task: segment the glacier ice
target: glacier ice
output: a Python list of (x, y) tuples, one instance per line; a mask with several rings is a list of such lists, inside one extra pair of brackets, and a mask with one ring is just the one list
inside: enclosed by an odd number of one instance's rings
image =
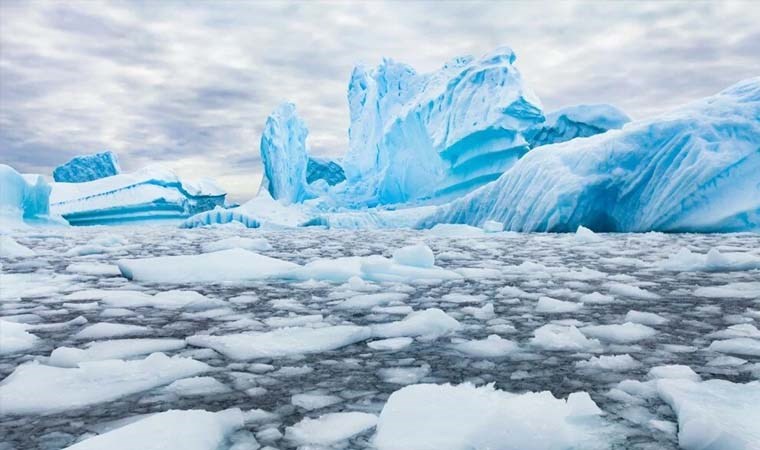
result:
[(421, 75), (409, 66), (386, 58), (374, 71), (360, 65), (354, 69), (349, 84), (348, 98), (350, 111), (349, 150), (343, 160), (347, 179), (344, 194), (347, 203), (359, 205), (393, 204), (466, 192), (495, 179), (529, 149), (522, 131), (543, 120), (540, 101), (524, 83), (514, 64), (515, 56), (510, 48), (500, 48), (478, 59), (467, 57), (456, 58), (437, 71)]
[(602, 133), (612, 129), (620, 129), (631, 119), (619, 109), (611, 105), (603, 104), (592, 104), (590, 105), (577, 105), (565, 108), (546, 114), (546, 120), (523, 133), (531, 147), (536, 147), (549, 144), (564, 142), (579, 137), (587, 137)]
[(711, 97), (683, 106), (656, 118), (629, 123), (621, 130), (614, 130), (588, 138), (538, 147), (527, 154), (495, 182), (440, 208), (434, 215), (422, 221), (421, 226), (429, 227), (439, 223), (461, 223), (478, 225), (488, 220), (500, 220), (509, 231), (574, 231), (581, 225), (596, 231), (680, 231), (713, 232), (748, 231), (760, 229), (760, 185), (757, 178), (760, 164), (760, 78), (752, 78), (739, 83)]
[(8, 165), (0, 164), (0, 222), (5, 226), (16, 226), (26, 223), (65, 223), (50, 213), (49, 202), (51, 187), (41, 175), (21, 174)]
[(150, 166), (135, 172), (116, 175), (87, 182), (69, 183), (58, 182), (52, 183), (52, 192), (50, 196), (50, 208), (53, 213), (61, 215), (73, 225), (92, 225), (125, 223), (141, 221), (180, 220), (202, 211), (211, 209), (224, 204), (226, 192), (211, 179), (192, 181), (181, 178), (171, 170), (158, 166)]
[(319, 180), (324, 180), (328, 186), (332, 186), (340, 183), (346, 179), (344, 171), (341, 165), (337, 161), (309, 156), (308, 160), (306, 176), (306, 180), (309, 185)]
[(110, 151), (87, 155), (77, 156), (66, 163), (55, 168), (53, 172), (54, 181), (59, 182), (77, 183), (91, 181), (110, 176), (117, 175), (121, 172), (116, 154)]
[(293, 203), (299, 203), (310, 197), (308, 191), (306, 178), (308, 161), (306, 145), (306, 139), (308, 132), (306, 125), (296, 112), (295, 105), (291, 103), (283, 103), (277, 107), (267, 119), (261, 139), (260, 150), (264, 168), (264, 172), (260, 190), (267, 190), (272, 198), (288, 204)]

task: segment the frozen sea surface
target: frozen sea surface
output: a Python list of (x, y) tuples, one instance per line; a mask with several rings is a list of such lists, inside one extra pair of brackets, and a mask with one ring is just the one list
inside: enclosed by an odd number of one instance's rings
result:
[[(472, 410), (482, 410), (479, 401), (496, 403), (487, 424), (473, 423), (465, 432), (479, 433), (479, 442), (505, 442), (486, 430), (510, 423), (510, 413), (544, 403), (567, 408), (567, 417), (577, 415), (579, 397), (594, 416), (579, 435), (561, 415), (552, 417), (578, 440), (596, 423), (602, 437), (593, 435), (600, 448), (667, 449), (682, 445), (693, 449), (712, 436), (724, 448), (760, 448), (754, 417), (759, 417), (760, 339), (760, 254), (760, 236), (753, 234), (706, 235), (624, 234), (608, 235), (477, 233), (398, 231), (346, 231), (314, 229), (270, 231), (225, 227), (185, 230), (164, 227), (29, 229), (9, 236), (34, 253), (3, 256), (0, 282), (0, 379), (0, 449), (56, 449), (103, 434), (86, 446), (129, 439), (129, 433), (183, 433), (185, 417), (198, 419), (198, 430), (209, 429), (209, 448), (307, 448), (404, 448), (392, 431), (420, 418), (394, 415), (392, 408), (383, 409), (391, 394), (410, 385), (469, 384), (446, 395), (472, 399)], [(219, 248), (234, 246), (237, 237), (257, 240), (257, 253), (301, 265), (323, 258), (382, 256), (390, 259), (395, 249), (423, 242), (433, 250), (435, 265), (464, 276), (443, 280), (425, 279), (379, 282), (354, 277), (342, 282), (303, 279), (189, 283), (162, 285), (131, 281), (118, 275), (117, 259), (202, 254), (220, 240)], [(442, 403), (421, 433), (458, 432), (440, 424), (453, 419)], [(434, 398), (446, 400), (433, 387), (397, 394), (395, 403), (411, 401), (429, 391)], [(220, 415), (191, 412), (150, 416), (170, 410), (227, 411)], [(430, 264), (428, 253), (420, 249), (409, 261)], [(579, 393), (564, 403), (575, 392), (587, 392), (602, 414)], [(552, 394), (512, 396), (542, 390)], [(426, 399), (421, 398), (418, 410), (424, 415)], [(705, 384), (713, 378), (731, 383)]]

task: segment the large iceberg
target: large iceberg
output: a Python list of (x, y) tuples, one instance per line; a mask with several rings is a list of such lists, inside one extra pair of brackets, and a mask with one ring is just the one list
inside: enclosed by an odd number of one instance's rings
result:
[(61, 215), (73, 225), (113, 224), (140, 221), (176, 220), (186, 218), (192, 215), (224, 204), (226, 192), (211, 179), (203, 179), (194, 182), (179, 178), (173, 171), (157, 166), (151, 166), (132, 173), (125, 173), (88, 182), (78, 183), (52, 183), (52, 192), (50, 196), (50, 209), (53, 213)]
[(89, 155), (77, 156), (66, 163), (55, 168), (53, 172), (53, 177), (56, 182), (65, 182), (74, 183), (87, 182), (106, 177), (117, 175), (121, 172), (116, 155), (110, 151), (103, 152)]
[(386, 59), (374, 71), (358, 65), (350, 78), (348, 97), (350, 113), (349, 150), (344, 160), (347, 182), (341, 199), (349, 206), (367, 206), (402, 203), (454, 196), (469, 191), (497, 178), (530, 148), (522, 132), (543, 120), (540, 101), (524, 84), (514, 64), (515, 56), (510, 48), (501, 48), (478, 59), (467, 57), (456, 58), (437, 71), (420, 75), (410, 66)]
[(306, 146), (307, 128), (296, 112), (295, 105), (291, 103), (282, 103), (268, 118), (261, 138), (260, 149), (264, 170), (260, 191), (268, 191), (272, 198), (287, 204), (294, 203), (299, 203), (310, 197), (308, 190), (306, 178), (308, 159)]
[(531, 147), (563, 142), (580, 137), (587, 137), (602, 133), (612, 129), (620, 129), (631, 119), (618, 108), (605, 104), (592, 104), (590, 105), (579, 105), (563, 108), (546, 115), (546, 121), (526, 131), (525, 135)]
[(319, 180), (324, 180), (328, 186), (333, 186), (340, 183), (346, 179), (344, 171), (341, 165), (337, 162), (332, 160), (313, 157), (308, 157), (306, 180), (309, 185)]
[(21, 174), (6, 164), (0, 164), (0, 221), (4, 226), (15, 226), (25, 223), (40, 223), (63, 222), (51, 216), (49, 210), (49, 199), (51, 188), (42, 176), (33, 174)]
[(477, 225), (492, 219), (503, 223), (508, 231), (574, 231), (582, 225), (596, 231), (638, 232), (651, 230), (709, 232), (752, 231), (760, 229), (760, 120), (760, 76), (741, 82), (711, 97), (683, 106), (657, 118), (629, 123), (621, 130), (614, 130), (588, 138), (539, 147), (531, 151), (495, 182), (439, 208), (437, 212), (421, 222), (420, 226), (428, 227), (438, 223), (461, 223)]

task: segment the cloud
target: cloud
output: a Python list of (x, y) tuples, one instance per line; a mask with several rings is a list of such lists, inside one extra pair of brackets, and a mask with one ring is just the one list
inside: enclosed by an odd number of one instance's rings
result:
[(24, 171), (50, 173), (53, 167), (75, 155), (108, 148), (118, 152), (127, 171), (159, 161), (189, 176), (215, 176), (238, 201), (254, 195), (260, 180), (259, 136), (267, 115), (283, 100), (294, 101), (310, 129), (309, 144), (315, 154), (339, 156), (347, 149), (348, 115), (345, 90), (352, 67), (359, 62), (375, 66), (385, 55), (429, 72), (459, 54), (481, 54), (503, 44), (515, 49), (524, 79), (538, 93), (548, 110), (580, 102), (608, 102), (621, 107), (634, 117), (643, 117), (718, 91), (739, 80), (760, 74), (760, 11), (750, 2), (604, 2), (515, 3), (511, 2), (213, 2), (11, 2), (0, 2), (0, 145), (4, 161)]

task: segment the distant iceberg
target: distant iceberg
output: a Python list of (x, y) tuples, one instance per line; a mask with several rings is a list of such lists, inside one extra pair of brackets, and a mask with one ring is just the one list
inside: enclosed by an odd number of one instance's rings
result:
[(495, 182), (439, 208), (437, 212), (421, 222), (420, 227), (430, 227), (439, 223), (458, 223), (478, 225), (490, 220), (502, 221), (508, 231), (575, 231), (581, 224), (595, 231), (640, 232), (653, 230), (676, 232), (760, 231), (760, 76), (739, 83), (714, 96), (688, 104), (656, 118), (629, 123), (621, 130), (614, 130), (588, 138), (539, 147), (531, 151)]
[(577, 105), (560, 109), (546, 115), (546, 121), (524, 132), (530, 147), (536, 147), (549, 144), (565, 142), (580, 137), (587, 137), (602, 133), (612, 129), (620, 129), (631, 119), (619, 109), (611, 105), (603, 104), (594, 104), (590, 105)]
[(34, 174), (21, 174), (6, 164), (0, 164), (0, 223), (3, 228), (21, 226), (26, 223), (36, 224), (65, 223), (60, 219), (49, 213), (49, 199), (51, 188), (42, 176)]
[(53, 177), (56, 182), (63, 182), (76, 183), (92, 181), (102, 178), (116, 175), (121, 173), (117, 157), (113, 152), (109, 151), (75, 157), (66, 163), (55, 168), (53, 172)]
[(173, 171), (157, 166), (151, 166), (132, 173), (126, 173), (81, 183), (52, 183), (52, 192), (50, 198), (50, 210), (55, 214), (61, 215), (73, 225), (115, 224), (142, 221), (181, 220), (199, 212), (224, 205), (226, 192), (212, 180), (208, 179), (192, 182), (178, 177)]

